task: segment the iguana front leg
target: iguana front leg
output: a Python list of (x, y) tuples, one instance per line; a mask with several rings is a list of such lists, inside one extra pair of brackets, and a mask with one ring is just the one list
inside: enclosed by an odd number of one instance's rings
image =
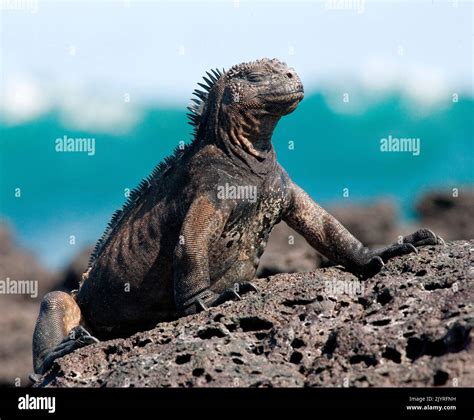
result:
[(203, 195), (195, 200), (189, 209), (183, 222), (178, 242), (175, 248), (173, 264), (174, 270), (174, 295), (176, 307), (181, 314), (187, 315), (206, 309), (210, 306), (215, 306), (229, 300), (240, 299), (239, 295), (235, 289), (228, 289), (219, 294), (211, 290), (209, 271), (209, 247), (220, 237), (231, 210), (225, 205), (229, 203), (223, 202), (218, 208), (207, 196)]
[(416, 247), (426, 245), (434, 245), (443, 243), (442, 239), (427, 229), (421, 229), (403, 238), (402, 242), (378, 249), (372, 250), (366, 247), (359, 241), (332, 216), (317, 204), (298, 186), (292, 183), (290, 187), (291, 200), (289, 208), (284, 218), (288, 225), (304, 236), (311, 246), (335, 263), (342, 265), (355, 274), (363, 278), (375, 275), (383, 266), (388, 259), (413, 252), (417, 252)]

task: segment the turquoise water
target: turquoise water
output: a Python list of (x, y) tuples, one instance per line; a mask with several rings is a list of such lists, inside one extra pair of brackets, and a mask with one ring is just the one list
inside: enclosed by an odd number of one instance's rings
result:
[[(27, 124), (1, 127), (0, 160), (0, 216), (12, 225), (21, 243), (35, 252), (43, 262), (52, 266), (62, 265), (85, 245), (92, 243), (100, 236), (112, 212), (123, 204), (125, 188), (133, 188), (161, 159), (169, 154), (180, 141), (189, 141), (191, 128), (187, 123), (184, 109), (157, 107), (148, 107), (141, 123), (127, 135), (117, 136), (74, 131), (63, 125), (57, 113), (51, 113)], [(399, 204), (403, 217), (410, 217), (414, 200), (423, 191), (442, 186), (451, 188), (473, 183), (473, 127), (474, 103), (473, 99), (462, 99), (446, 108), (433, 111), (423, 117), (416, 117), (405, 107), (399, 96), (393, 95), (369, 107), (361, 114), (336, 113), (327, 105), (323, 95), (315, 93), (306, 97), (297, 110), (279, 123), (274, 136), (274, 144), (280, 161), (292, 178), (316, 200), (324, 205), (335, 201), (349, 204), (382, 196), (394, 198)], [(92, 156), (82, 153), (56, 153), (54, 140), (65, 135), (75, 137), (95, 137), (96, 154)], [(380, 153), (380, 139), (388, 136), (420, 138), (420, 154), (414, 157), (412, 153)], [(15, 188), (21, 188), (21, 197), (15, 197)], [(349, 189), (349, 197), (342, 196), (345, 188)], [(70, 244), (70, 235), (75, 236), (75, 244)], [(293, 150), (288, 149), (289, 142), (293, 142)]]

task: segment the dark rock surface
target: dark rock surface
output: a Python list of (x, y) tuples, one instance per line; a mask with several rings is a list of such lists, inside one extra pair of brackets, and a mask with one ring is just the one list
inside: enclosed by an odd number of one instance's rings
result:
[(336, 267), (316, 270), (310, 273), (282, 274), (255, 281), (261, 292), (247, 294), (241, 301), (230, 302), (202, 313), (159, 325), (154, 330), (138, 333), (127, 339), (118, 339), (100, 343), (81, 349), (57, 361), (38, 385), (66, 387), (191, 386), (291, 387), (316, 386), (474, 386), (474, 356), (471, 342), (472, 336), (474, 294), (472, 265), (474, 241), (458, 241), (442, 246), (422, 248), (419, 253), (394, 259), (375, 277), (361, 283), (353, 276)]

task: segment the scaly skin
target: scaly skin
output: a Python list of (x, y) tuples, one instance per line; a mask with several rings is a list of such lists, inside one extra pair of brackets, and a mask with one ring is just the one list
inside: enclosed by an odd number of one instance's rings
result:
[[(344, 266), (360, 277), (367, 277), (379, 271), (386, 260), (392, 257), (416, 251), (415, 246), (440, 243), (441, 239), (428, 230), (421, 230), (405, 238), (403, 243), (376, 250), (368, 250), (335, 219), (312, 200), (304, 191), (294, 184), (277, 161), (271, 140), (274, 128), (281, 117), (292, 112), (303, 98), (303, 87), (296, 72), (278, 60), (264, 59), (238, 65), (223, 73), (216, 71), (208, 74), (204, 91), (195, 91), (196, 99), (190, 115), (195, 131), (193, 142), (163, 163), (140, 185), (122, 211), (115, 214), (107, 232), (99, 242), (79, 290), (71, 296), (60, 292), (54, 292), (45, 296), (34, 334), (33, 347), (35, 372), (44, 373), (55, 358), (96, 340), (89, 332), (101, 339), (123, 336), (153, 327), (159, 322), (173, 319), (240, 297), (233, 285), (239, 284), (242, 293), (252, 289), (251, 283), (273, 226), (283, 220), (304, 236), (313, 247), (331, 260)], [(223, 197), (218, 191), (226, 186), (249, 188), (256, 196), (239, 197)]]

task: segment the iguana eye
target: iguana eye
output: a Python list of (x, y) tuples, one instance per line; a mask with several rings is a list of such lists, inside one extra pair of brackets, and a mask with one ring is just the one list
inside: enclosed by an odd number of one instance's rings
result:
[(259, 82), (263, 80), (264, 79), (264, 75), (262, 73), (258, 73), (254, 72), (255, 73), (249, 73), (246, 78), (247, 78), (248, 81), (253, 82)]

